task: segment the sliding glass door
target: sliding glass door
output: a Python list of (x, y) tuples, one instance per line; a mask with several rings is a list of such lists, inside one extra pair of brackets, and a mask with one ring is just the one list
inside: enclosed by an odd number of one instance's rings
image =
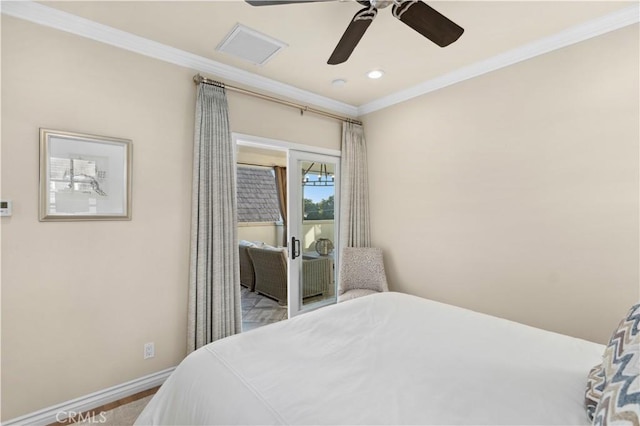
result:
[(313, 154), (300, 151), (290, 150), (288, 156), (288, 200), (289, 290), (288, 297), (289, 317), (336, 302), (337, 252), (338, 254), (339, 182), (340, 158), (327, 155)]

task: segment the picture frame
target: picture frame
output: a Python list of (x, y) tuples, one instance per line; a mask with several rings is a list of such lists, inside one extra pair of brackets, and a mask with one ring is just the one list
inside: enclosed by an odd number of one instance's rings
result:
[(131, 220), (132, 140), (40, 128), (40, 198), (39, 221), (46, 221), (127, 220)]

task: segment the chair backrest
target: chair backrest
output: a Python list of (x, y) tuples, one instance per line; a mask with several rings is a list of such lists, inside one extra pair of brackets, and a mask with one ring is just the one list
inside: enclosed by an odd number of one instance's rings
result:
[(253, 264), (249, 256), (248, 250), (249, 246), (241, 245), (239, 247), (240, 277), (240, 280), (243, 285), (249, 288), (250, 291), (254, 291), (255, 287), (255, 273), (254, 269)]
[(360, 247), (346, 247), (342, 249), (342, 255), (340, 263), (339, 290), (339, 294), (354, 289), (368, 289), (381, 292), (388, 291), (388, 285), (384, 266), (382, 250), (378, 248)]
[(281, 303), (286, 304), (287, 300), (287, 255), (283, 250), (279, 250), (259, 248), (249, 248), (248, 250), (255, 272), (255, 291), (268, 295), (276, 299)]

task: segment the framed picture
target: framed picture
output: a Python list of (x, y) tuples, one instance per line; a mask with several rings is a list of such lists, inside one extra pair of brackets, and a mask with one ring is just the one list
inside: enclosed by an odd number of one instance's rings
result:
[(40, 221), (116, 220), (131, 220), (131, 198), (132, 144), (130, 140), (45, 129), (40, 129)]

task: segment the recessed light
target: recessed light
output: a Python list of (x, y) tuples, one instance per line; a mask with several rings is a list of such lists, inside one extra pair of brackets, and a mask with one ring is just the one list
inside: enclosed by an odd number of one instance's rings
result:
[(346, 80), (342, 79), (336, 79), (331, 82), (331, 84), (335, 87), (341, 87), (345, 85), (346, 84)]
[(371, 79), (377, 79), (381, 78), (384, 74), (384, 71), (380, 70), (373, 70), (366, 74)]

